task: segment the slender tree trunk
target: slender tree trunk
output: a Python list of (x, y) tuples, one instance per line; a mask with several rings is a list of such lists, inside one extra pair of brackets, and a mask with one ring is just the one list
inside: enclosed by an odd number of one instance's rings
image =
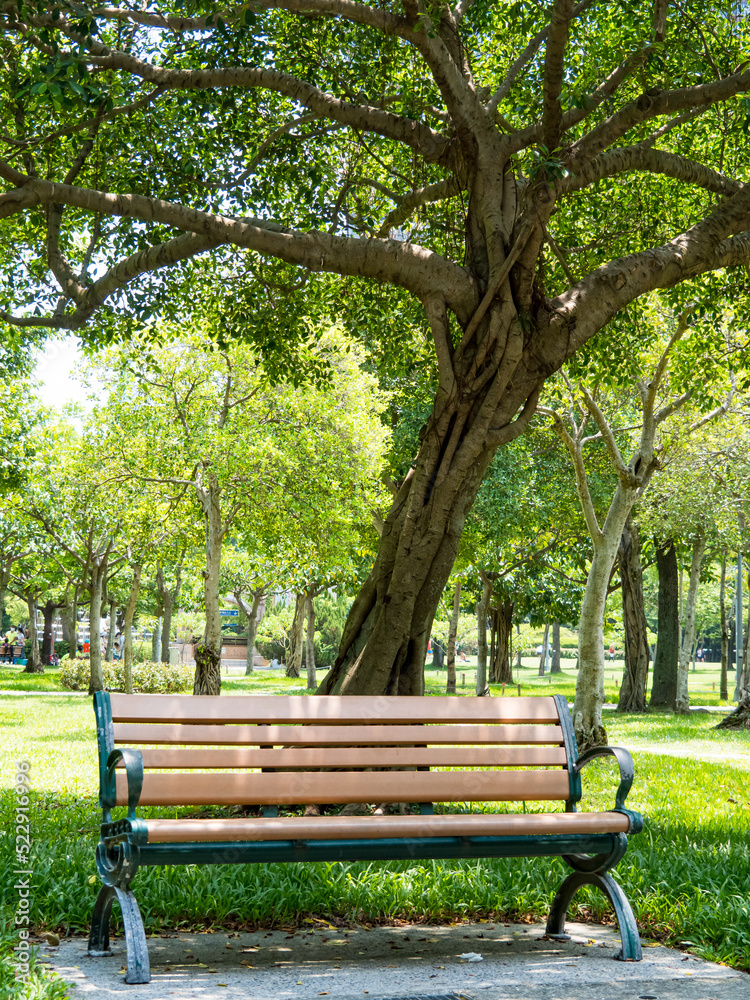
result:
[(672, 539), (661, 542), (655, 539), (656, 549), (656, 560), (659, 580), (658, 601), (658, 637), (653, 669), (652, 687), (650, 701), (650, 707), (674, 707), (676, 699), (677, 685), (677, 675), (680, 647), (679, 580), (678, 567), (675, 547)]
[(622, 588), (623, 615), (625, 638), (625, 666), (617, 710), (625, 712), (643, 712), (648, 709), (646, 691), (650, 655), (643, 589), (640, 534), (637, 526), (629, 516), (620, 539), (619, 560)]
[(163, 619), (161, 633), (161, 641), (160, 658), (163, 663), (169, 663), (169, 647), (172, 631), (172, 619), (181, 587), (181, 579), (182, 563), (184, 556), (184, 549), (176, 568), (174, 576), (174, 585), (171, 589), (166, 582), (161, 562), (157, 563), (156, 584), (159, 595)]
[(605, 669), (603, 623), (609, 584), (623, 529), (635, 499), (635, 492), (618, 485), (603, 528), (594, 540), (593, 556), (582, 602), (579, 627), (579, 666), (573, 715), (576, 737), (581, 751), (607, 743), (607, 734), (602, 722), (602, 707), (604, 703), (604, 673)]
[(73, 594), (72, 598), (68, 594), (67, 599), (61, 610), (61, 615), (63, 634), (64, 639), (68, 644), (69, 654), (70, 659), (75, 659), (77, 655), (78, 635), (77, 623), (78, 603), (78, 586), (73, 589)]
[(132, 629), (142, 572), (142, 564), (138, 563), (133, 566), (133, 574), (130, 592), (124, 611), (123, 634), (123, 655), (125, 690), (129, 694), (133, 692), (132, 674), (133, 658), (133, 646)]
[(538, 676), (544, 676), (545, 672), (545, 668), (548, 650), (549, 634), (549, 622), (545, 626), (544, 635), (542, 645), (542, 650), (539, 661), (538, 670)]
[(438, 671), (442, 670), (444, 666), (445, 654), (445, 650), (442, 644), (437, 640), (433, 639), (433, 664)]
[(54, 617), (59, 605), (49, 600), (41, 609), (43, 617), (43, 630), (41, 652), (41, 660), (43, 665), (50, 665), (52, 653), (54, 652), (54, 644), (53, 629)]
[(117, 601), (114, 598), (109, 600), (109, 627), (106, 646), (105, 659), (108, 662), (112, 662), (113, 658), (114, 644), (116, 625)]
[(246, 670), (245, 676), (250, 676), (254, 671), (254, 650), (257, 631), (259, 610), (265, 596), (265, 592), (262, 588), (252, 593), (253, 601), (251, 606), (242, 600), (240, 593), (235, 591), (235, 598), (240, 606), (244, 609), (247, 619), (247, 637)]
[(151, 662), (159, 662), (160, 658), (161, 642), (162, 631), (161, 626), (161, 620), (163, 609), (160, 605), (157, 609), (156, 619), (151, 637)]
[(460, 612), (461, 580), (456, 582), (454, 594), (453, 611), (449, 626), (449, 631), (447, 647), (447, 675), (446, 694), (456, 694), (456, 640), (458, 621)]
[(300, 677), (303, 656), (305, 599), (304, 594), (298, 594), (296, 598), (295, 611), (291, 629), (289, 653), (286, 672), (286, 676), (295, 677)]
[(495, 642), (494, 655), (491, 661), (490, 670), (490, 682), (494, 684), (513, 683), (512, 667), (510, 655), (510, 637), (512, 629), (513, 611), (513, 602), (506, 598), (500, 602), (495, 610)]
[(551, 673), (561, 673), (561, 659), (560, 636), (560, 625), (559, 621), (553, 622), (552, 631), (553, 636), (552, 641), (552, 650)]
[(315, 614), (313, 596), (312, 592), (307, 592), (305, 598), (307, 622), (306, 639), (306, 652), (307, 686), (308, 690), (316, 690), (317, 683), (314, 646)]
[(23, 671), (25, 673), (36, 674), (43, 673), (44, 669), (40, 655), (39, 647), (38, 634), (36, 624), (37, 602), (37, 595), (26, 597), (26, 602), (29, 615), (29, 632), (30, 650), (26, 665)]
[(101, 613), (102, 593), (107, 571), (107, 557), (103, 559), (93, 559), (89, 574), (89, 587), (91, 596), (89, 616), (90, 678), (89, 695), (104, 688), (103, 680), (101, 648)]
[(489, 694), (489, 690), (487, 678), (487, 618), (492, 592), (492, 581), (482, 574), (482, 597), (477, 605), (478, 642), (476, 688), (476, 696), (484, 696)]
[(203, 506), (206, 532), (206, 564), (203, 571), (206, 624), (203, 638), (195, 647), (194, 654), (196, 665), (193, 694), (198, 695), (219, 695), (221, 690), (221, 634), (220, 595), (221, 551), (223, 536), (223, 528), (220, 505), (221, 492), (213, 476), (199, 495)]
[(695, 620), (700, 572), (706, 544), (704, 535), (700, 535), (694, 540), (688, 592), (685, 615), (684, 632), (679, 662), (677, 682), (677, 692), (674, 709), (679, 714), (687, 714), (689, 710), (688, 678), (689, 674), (690, 654), (695, 636)]
[(726, 605), (726, 577), (727, 555), (723, 550), (721, 566), (719, 599), (721, 635), (721, 663), (720, 686), (720, 699), (728, 701), (728, 666), (729, 636), (727, 624)]

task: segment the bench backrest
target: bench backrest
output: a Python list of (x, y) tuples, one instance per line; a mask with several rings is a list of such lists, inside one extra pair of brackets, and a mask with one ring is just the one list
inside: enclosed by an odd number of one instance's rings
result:
[[(141, 745), (144, 765), (141, 805), (300, 805), (316, 803), (565, 800), (571, 798), (570, 770), (577, 753), (567, 702), (562, 697), (338, 697), (129, 695), (98, 692), (95, 698), (101, 765), (113, 748)], [(126, 776), (117, 774), (117, 804), (127, 803)]]

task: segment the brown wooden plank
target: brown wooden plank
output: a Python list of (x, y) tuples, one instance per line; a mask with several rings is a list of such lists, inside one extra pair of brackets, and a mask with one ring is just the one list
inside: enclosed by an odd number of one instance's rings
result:
[(432, 745), (562, 745), (563, 739), (561, 727), (553, 725), (435, 725), (425, 726), (409, 725), (335, 726), (301, 726), (263, 725), (255, 726), (171, 724), (167, 723), (143, 724), (114, 722), (114, 740), (119, 745), (156, 744), (212, 745), (256, 745), (340, 746), (345, 745), (374, 746), (427, 744)]
[[(555, 800), (569, 798), (568, 774), (564, 770), (536, 771), (474, 771), (470, 772), (380, 771), (291, 772), (145, 773), (140, 803), (146, 805), (294, 804), (401, 801), (410, 802)], [(127, 800), (126, 775), (117, 774), (117, 802), (124, 805)]]
[(459, 836), (527, 836), (629, 832), (630, 824), (627, 815), (613, 812), (588, 813), (500, 814), (436, 814), (432, 816), (356, 816), (202, 819), (155, 819), (147, 821), (149, 843), (180, 842), (262, 841), (296, 839), (354, 839), (402, 837)]
[(349, 696), (296, 697), (286, 696), (204, 696), (148, 694), (129, 695), (114, 693), (110, 696), (113, 721), (125, 722), (170, 720), (176, 722), (207, 723), (305, 723), (324, 722), (331, 726), (383, 722), (439, 723), (444, 721), (482, 723), (556, 723), (559, 718), (554, 698), (547, 697), (499, 698), (495, 697)]
[(278, 768), (283, 770), (308, 768), (449, 767), (518, 767), (563, 766), (567, 763), (565, 751), (559, 747), (471, 747), (308, 748), (268, 748), (240, 747), (222, 748), (168, 747), (142, 750), (144, 767), (148, 769), (177, 769)]

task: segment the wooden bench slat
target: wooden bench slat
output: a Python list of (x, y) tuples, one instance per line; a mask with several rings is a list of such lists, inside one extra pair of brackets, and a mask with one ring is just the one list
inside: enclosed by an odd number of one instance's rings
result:
[(564, 748), (550, 747), (470, 747), (307, 748), (266, 748), (244, 747), (221, 748), (171, 747), (142, 750), (144, 767), (148, 769), (186, 769), (271, 768), (290, 769), (317, 768), (440, 767), (508, 767), (563, 766), (567, 763)]
[(432, 817), (419, 815), (401, 816), (357, 816), (203, 819), (155, 819), (147, 821), (149, 843), (165, 843), (326, 839), (378, 839), (396, 837), (465, 836), (522, 836), (628, 832), (630, 825), (627, 815), (613, 812), (585, 813), (505, 814), (439, 814)]
[(555, 723), (560, 719), (554, 699), (550, 697), (503, 698), (396, 696), (332, 696), (310, 697), (274, 696), (205, 696), (148, 694), (131, 695), (111, 693), (112, 720), (124, 722), (173, 720), (196, 723), (309, 723), (320, 722), (340, 726), (383, 720), (391, 722), (439, 723), (449, 719), (453, 722), (492, 723)]
[[(386, 771), (364, 773), (355, 771), (247, 773), (145, 773), (140, 805), (161, 805), (304, 804), (401, 801), (405, 802), (563, 800), (570, 795), (568, 775), (565, 770), (548, 771), (484, 771), (462, 772)], [(117, 773), (117, 804), (127, 803), (126, 775)]]
[(423, 744), (432, 745), (561, 745), (563, 741), (562, 728), (556, 725), (425, 725), (352, 725), (343, 729), (337, 726), (257, 725), (205, 725), (160, 723), (146, 724), (115, 722), (113, 728), (115, 744), (128, 746), (142, 744), (227, 745), (257, 746), (261, 744), (311, 746), (375, 746)]

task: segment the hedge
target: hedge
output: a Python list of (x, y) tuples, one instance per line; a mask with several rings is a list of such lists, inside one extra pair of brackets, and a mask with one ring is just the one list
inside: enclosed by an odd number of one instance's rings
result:
[[(133, 691), (139, 693), (172, 693), (181, 692), (192, 688), (194, 677), (194, 668), (183, 664), (170, 664), (150, 661), (133, 663), (132, 671)], [(90, 675), (89, 659), (77, 658), (63, 661), (60, 671), (60, 682), (62, 687), (72, 690), (88, 690)], [(101, 663), (105, 689), (115, 691), (125, 691), (124, 665), (122, 661), (106, 662)]]

